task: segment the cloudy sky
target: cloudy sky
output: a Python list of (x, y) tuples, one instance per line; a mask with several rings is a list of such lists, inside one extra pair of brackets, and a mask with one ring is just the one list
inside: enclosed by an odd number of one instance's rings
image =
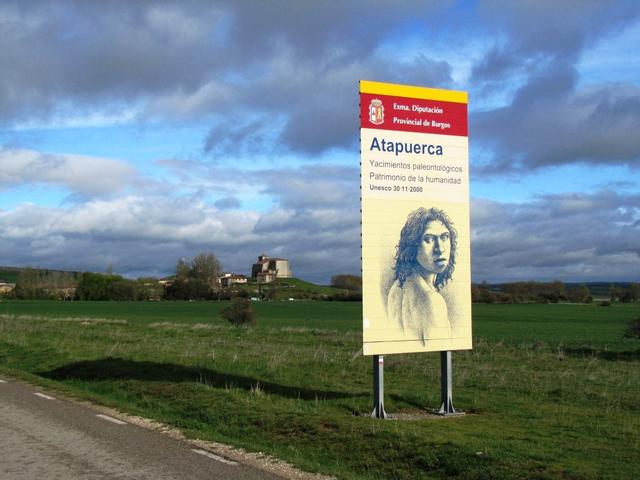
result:
[(363, 79), (469, 91), (473, 280), (640, 280), (640, 8), (637, 1), (558, 0), (490, 1), (209, 1), (3, 1), (0, 11), (0, 264), (76, 270), (113, 271), (130, 276), (170, 274), (179, 258), (213, 250), (228, 270), (246, 274), (258, 253), (289, 257), (296, 277), (326, 283), (333, 274), (360, 272), (358, 113), (358, 80)]

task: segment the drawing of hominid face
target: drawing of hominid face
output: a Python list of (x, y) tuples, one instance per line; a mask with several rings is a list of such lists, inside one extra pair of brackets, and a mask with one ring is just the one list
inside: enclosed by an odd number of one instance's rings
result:
[(441, 273), (445, 270), (449, 263), (449, 256), (451, 249), (451, 235), (449, 230), (441, 220), (434, 220), (427, 223), (416, 257), (417, 263), (428, 272)]
[(415, 273), (436, 273), (434, 285), (438, 290), (453, 278), (457, 254), (457, 232), (450, 217), (443, 210), (436, 208), (419, 208), (409, 214), (400, 234), (400, 239), (397, 249), (394, 268), (395, 277), (401, 288), (409, 276)]

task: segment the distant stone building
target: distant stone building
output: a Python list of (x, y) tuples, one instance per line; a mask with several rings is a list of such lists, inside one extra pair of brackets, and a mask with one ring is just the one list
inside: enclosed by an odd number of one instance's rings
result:
[(234, 284), (247, 284), (247, 279), (245, 275), (240, 275), (232, 273), (225, 273), (218, 277), (219, 284), (223, 287), (228, 287)]
[(259, 283), (269, 283), (278, 278), (290, 278), (293, 276), (288, 259), (277, 258), (273, 258), (263, 254), (258, 257), (258, 261), (252, 265), (251, 276)]
[(261, 272), (257, 273), (256, 278), (257, 283), (270, 283), (276, 280), (277, 276), (275, 272), (271, 271), (267, 271), (265, 272)]
[(0, 282), (0, 294), (7, 294), (12, 292), (15, 288), (16, 284), (12, 283)]

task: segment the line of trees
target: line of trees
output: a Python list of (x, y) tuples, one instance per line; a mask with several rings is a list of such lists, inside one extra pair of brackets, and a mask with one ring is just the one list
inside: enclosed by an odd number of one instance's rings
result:
[(19, 299), (53, 299), (58, 300), (71, 299), (75, 294), (75, 287), (78, 282), (80, 274), (75, 272), (67, 272), (30, 268), (24, 268), (19, 273), (16, 282), (16, 286), (12, 293), (12, 296)]
[(91, 301), (154, 300), (166, 299), (189, 300), (219, 299), (230, 296), (219, 287), (217, 280), (222, 270), (222, 265), (213, 253), (202, 253), (191, 259), (182, 259), (177, 262), (175, 277), (166, 289), (155, 278), (128, 279), (109, 271), (105, 274), (89, 272), (67, 272), (30, 268), (22, 269), (17, 277), (16, 287), (8, 296), (19, 299), (87, 300)]
[(160, 300), (163, 296), (163, 288), (158, 284), (157, 280), (150, 278), (142, 278), (134, 280), (127, 279), (119, 275), (84, 272), (81, 277), (76, 288), (75, 297), (79, 300), (99, 301), (152, 300)]
[(545, 282), (525, 281), (527, 282), (516, 282), (501, 284), (499, 289), (493, 288), (485, 282), (481, 284), (476, 284), (472, 285), (472, 301), (476, 303), (556, 303), (561, 302), (584, 303), (590, 303), (593, 299), (591, 292), (587, 285), (583, 284), (578, 286), (566, 287), (564, 283), (559, 281)]
[[(476, 303), (556, 303), (560, 302), (583, 303), (589, 303), (593, 301), (592, 292), (586, 284), (567, 286), (560, 281), (548, 282), (539, 282), (529, 281), (507, 283), (494, 287), (486, 283), (472, 285), (472, 301)], [(611, 301), (625, 303), (636, 302), (640, 301), (640, 284), (631, 284), (627, 287), (616, 285), (610, 285), (609, 294)]]
[(627, 303), (636, 302), (640, 301), (640, 284), (632, 284), (627, 288), (615, 285), (611, 285), (610, 290), (610, 296), (612, 301), (618, 301), (622, 303)]
[[(15, 288), (8, 296), (19, 299), (94, 300), (222, 300), (237, 296), (250, 297), (249, 292), (241, 287), (223, 288), (218, 280), (222, 272), (222, 265), (213, 253), (202, 253), (191, 259), (182, 258), (177, 262), (175, 276), (164, 287), (154, 278), (127, 279), (109, 272), (105, 274), (86, 272), (68, 272), (29, 268), (22, 269), (19, 273)], [(594, 295), (587, 285), (566, 285), (561, 281), (547, 282), (526, 281), (506, 283), (494, 286), (484, 283), (471, 285), (472, 301), (476, 303), (556, 303), (560, 302), (591, 303)], [(327, 296), (320, 296), (326, 300), (360, 301), (362, 297), (362, 277), (355, 275), (341, 274), (331, 277), (331, 286), (343, 291)], [(608, 293), (611, 301), (625, 303), (640, 302), (640, 284), (611, 284)], [(262, 300), (273, 300), (278, 298), (279, 282), (263, 285), (258, 294)], [(598, 295), (607, 296), (606, 286), (598, 286)]]

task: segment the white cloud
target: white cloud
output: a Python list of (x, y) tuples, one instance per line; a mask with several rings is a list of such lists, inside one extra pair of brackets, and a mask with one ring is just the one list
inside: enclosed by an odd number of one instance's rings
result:
[(73, 155), (48, 154), (26, 149), (0, 148), (0, 188), (9, 188), (17, 185), (33, 183), (51, 184), (64, 187), (77, 194), (89, 196), (96, 195), (107, 195), (121, 191), (135, 182), (137, 173), (134, 167), (125, 162), (112, 159)]
[(569, 193), (543, 196), (531, 202), (518, 204), (500, 203), (485, 199), (474, 199), (472, 213), (472, 241), (473, 275), (476, 280), (505, 281), (534, 279), (574, 281), (603, 280), (637, 281), (637, 275), (640, 269), (640, 196), (617, 193), (605, 190), (592, 194)]

